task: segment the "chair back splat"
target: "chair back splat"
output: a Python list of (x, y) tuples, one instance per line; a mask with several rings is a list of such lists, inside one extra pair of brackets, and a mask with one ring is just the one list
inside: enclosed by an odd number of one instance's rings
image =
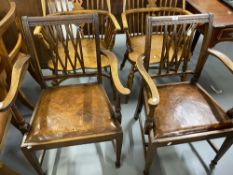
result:
[[(193, 74), (195, 75), (193, 80), (197, 81), (206, 60), (203, 58), (206, 58), (206, 50), (208, 45), (212, 30), (212, 23), (213, 19), (212, 15), (203, 14), (199, 15), (187, 15), (168, 17), (147, 17), (147, 25), (145, 51), (145, 66), (148, 71), (150, 58), (158, 56), (156, 55), (151, 55), (151, 53), (155, 53), (151, 48), (153, 35), (163, 35), (161, 50), (160, 61), (157, 67), (157, 72), (150, 76), (154, 77), (169, 76), (175, 75), (182, 76), (189, 74)], [(195, 71), (189, 70), (188, 66), (191, 56), (191, 47), (194, 37), (194, 35), (198, 26), (203, 26), (205, 33), (200, 54), (198, 60)]]
[[(59, 81), (65, 78), (94, 76), (97, 77), (98, 82), (101, 82), (101, 76), (102, 72), (101, 70), (100, 47), (99, 43), (98, 17), (97, 15), (85, 14), (87, 15), (75, 16), (49, 16), (45, 18), (39, 17), (23, 17), (23, 24), (25, 32), (29, 49), (33, 58), (33, 64), (36, 66), (40, 73), (43, 84), (45, 86), (45, 82), (51, 80), (55, 80)], [(50, 60), (48, 60), (50, 67), (49, 67), (52, 71), (44, 73), (41, 69), (40, 64), (40, 60), (38, 57), (35, 45), (35, 41), (38, 36), (33, 35), (31, 28), (39, 25), (47, 49), (50, 56)], [(93, 34), (91, 37), (95, 40), (95, 47), (88, 52), (96, 52), (96, 60), (90, 60), (96, 62), (97, 69), (89, 69), (84, 65), (88, 64), (84, 61), (84, 57), (88, 57), (88, 53), (83, 53), (84, 42), (87, 37), (83, 32), (83, 28), (88, 25), (92, 30)], [(58, 50), (63, 50), (63, 52), (58, 52)], [(67, 22), (67, 17), (69, 19)]]

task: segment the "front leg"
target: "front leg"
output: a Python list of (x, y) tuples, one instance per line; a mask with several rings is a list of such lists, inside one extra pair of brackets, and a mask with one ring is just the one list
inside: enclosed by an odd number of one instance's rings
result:
[(231, 118), (233, 118), (233, 108), (231, 108), (231, 109), (227, 111), (227, 115)]

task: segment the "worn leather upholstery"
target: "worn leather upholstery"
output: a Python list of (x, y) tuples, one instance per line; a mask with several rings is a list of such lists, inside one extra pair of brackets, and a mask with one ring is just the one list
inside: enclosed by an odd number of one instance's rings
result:
[(113, 112), (105, 92), (102, 86), (98, 84), (82, 84), (84, 85), (67, 86), (47, 89), (43, 91), (33, 116), (34, 117), (31, 129), (26, 138), (25, 143), (41, 142), (54, 141), (65, 138), (86, 137), (97, 137), (107, 133), (111, 134), (115, 134), (121, 131), (121, 126), (117, 123), (113, 117)]
[(216, 103), (201, 89), (197, 85), (187, 84), (177, 84), (173, 85), (163, 85), (158, 88), (160, 96), (160, 102), (158, 106), (155, 111), (154, 118), (156, 125), (154, 129), (155, 133), (155, 137), (159, 138), (164, 137), (175, 136), (196, 133), (216, 129), (232, 127), (233, 125), (232, 120), (228, 117), (220, 106)]

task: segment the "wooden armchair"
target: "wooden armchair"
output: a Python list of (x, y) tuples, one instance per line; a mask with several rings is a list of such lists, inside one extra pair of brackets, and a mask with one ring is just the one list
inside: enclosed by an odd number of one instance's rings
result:
[[(7, 60), (6, 64), (9, 64), (10, 69), (12, 69), (12, 65), (16, 62), (15, 61), (21, 57), (23, 57), (27, 55), (22, 51), (23, 43), (22, 34), (17, 29), (17, 24), (15, 16), (16, 7), (15, 3), (11, 2), (12, 3), (9, 3), (10, 8), (6, 15), (0, 20), (0, 54), (4, 56)], [(30, 102), (21, 89), (19, 89), (18, 97), (21, 102), (30, 109), (33, 109), (34, 107), (32, 103)], [(10, 29), (14, 29), (18, 35), (17, 40), (15, 41), (10, 40), (11, 44), (10, 42), (11, 47), (8, 48), (6, 42), (6, 35), (7, 33), (13, 31)]]
[[(200, 15), (188, 15), (160, 17), (148, 17), (147, 19), (145, 52), (142, 56), (137, 58), (136, 65), (140, 73), (143, 80), (139, 97), (138, 105), (134, 117), (138, 119), (143, 106), (145, 106), (145, 123), (143, 131), (144, 140), (145, 152), (146, 154), (145, 174), (149, 173), (151, 163), (153, 162), (154, 153), (158, 147), (167, 146), (195, 141), (207, 140), (211, 147), (216, 149), (210, 139), (220, 137), (226, 137), (226, 140), (219, 151), (215, 150), (218, 154), (212, 163), (216, 163), (233, 142), (232, 133), (233, 135), (233, 123), (232, 119), (233, 115), (232, 109), (226, 113), (215, 100), (197, 83), (200, 76), (208, 55), (210, 54), (216, 56), (233, 74), (233, 62), (225, 55), (213, 49), (208, 49), (208, 45), (210, 40), (212, 28), (213, 15), (205, 14)], [(186, 69), (189, 59), (189, 48), (192, 43), (197, 26), (202, 26), (204, 29), (204, 36), (202, 46), (196, 66), (194, 70)], [(158, 66), (157, 72), (153, 72), (149, 71), (150, 60), (153, 53), (152, 39), (155, 29), (163, 27), (165, 32), (162, 36), (163, 44), (161, 48), (160, 55), (161, 60)], [(190, 81), (182, 82), (172, 82), (172, 83), (156, 85), (152, 78), (163, 77), (181, 76), (182, 75), (188, 76)], [(170, 51), (175, 46), (175, 52)], [(179, 43), (183, 43), (180, 48)], [(146, 139), (149, 143), (145, 143)]]
[[(25, 53), (21, 52), (23, 43), (22, 39), (22, 35), (19, 31), (17, 40), (15, 44), (16, 45), (12, 44), (13, 48), (10, 50), (8, 50), (5, 44), (4, 39), (5, 34), (7, 33), (9, 28), (15, 23), (15, 12), (16, 8), (15, 3), (12, 2), (9, 4), (10, 8), (6, 15), (4, 16), (0, 22), (0, 55), (4, 61), (3, 65), (7, 72), (8, 75), (7, 82), (9, 86), (11, 82), (10, 75), (11, 71), (12, 73), (13, 66), (16, 62), (16, 61), (24, 58), (28, 56)], [(12, 113), (13, 111), (15, 117), (13, 118), (12, 123), (13, 124), (23, 133), (27, 131), (28, 130), (28, 126), (15, 105), (11, 106)], [(29, 101), (21, 89), (18, 89), (19, 93), (17, 93), (17, 98), (26, 106), (31, 109), (35, 108), (32, 105)]]
[[(0, 152), (1, 152), (4, 146), (5, 141), (5, 137), (9, 127), (10, 122), (12, 122), (21, 132), (25, 132), (29, 129), (27, 124), (24, 120), (22, 116), (17, 110), (17, 109), (14, 103), (24, 74), (26, 70), (27, 69), (29, 56), (20, 56), (15, 62), (11, 71), (11, 69), (6, 62), (7, 58), (0, 54)], [(0, 162), (0, 174), (17, 174), (16, 172), (12, 170), (8, 167), (2, 162)], [(1, 32), (1, 27), (0, 30)]]
[[(41, 86), (43, 90), (32, 117), (30, 131), (24, 135), (21, 147), (23, 152), (29, 161), (39, 174), (43, 174), (41, 166), (41, 158), (40, 162), (35, 155), (36, 150), (43, 150), (74, 145), (116, 140), (116, 165), (120, 167), (120, 159), (123, 133), (120, 124), (121, 119), (120, 106), (120, 98), (119, 93), (127, 95), (130, 91), (122, 86), (118, 77), (117, 59), (113, 53), (109, 51), (100, 49), (99, 26), (98, 16), (93, 14), (83, 14), (81, 15), (72, 15), (37, 17), (23, 17), (23, 24), (26, 36), (28, 47), (32, 56), (32, 61), (41, 76)], [(54, 68), (54, 72), (45, 72), (41, 69), (40, 62), (35, 44), (36, 38), (31, 29), (36, 26), (39, 26), (47, 43), (50, 45), (51, 60), (51, 64)], [(101, 84), (102, 80), (102, 59), (101, 55), (107, 57), (111, 70), (113, 84), (117, 92), (115, 108), (115, 113), (104, 89)], [(92, 61), (97, 65), (97, 69), (87, 69), (85, 59), (88, 55), (83, 54), (83, 50), (85, 46), (85, 42), (81, 37), (83, 32), (82, 27), (88, 25), (93, 29), (95, 47), (90, 51), (96, 54)], [(60, 86), (53, 87), (49, 86), (51, 80), (59, 80), (67, 77), (75, 79), (86, 77), (92, 77), (93, 82), (89, 83), (70, 85), (59, 84)], [(71, 40), (72, 47), (66, 46)], [(59, 49), (63, 49), (63, 53), (59, 52)], [(79, 70), (76, 69), (77, 66), (81, 66)], [(61, 45), (58, 44), (60, 41)]]
[[(124, 4), (122, 16), (123, 27), (126, 34), (126, 41), (127, 49), (123, 60), (120, 67), (121, 71), (124, 67), (127, 60), (131, 64), (131, 68), (128, 77), (127, 85), (129, 89), (132, 89), (134, 74), (137, 70), (135, 65), (137, 57), (144, 53), (145, 42), (146, 20), (146, 16), (158, 16), (181, 15), (186, 15), (191, 13), (185, 10), (185, 0), (174, 0), (148, 1), (142, 0), (124, 0)], [(160, 62), (160, 52), (162, 45), (162, 40), (163, 28), (159, 28), (157, 33), (152, 36), (153, 43), (152, 47), (153, 54), (151, 54), (152, 58), (150, 60), (150, 64), (156, 64)], [(128, 102), (128, 96), (125, 101)]]
[[(97, 13), (99, 17), (99, 22), (100, 48), (103, 49), (112, 50), (115, 41), (115, 37), (116, 33), (121, 29), (115, 17), (111, 13), (111, 9), (110, 0), (85, 0), (65, 1), (47, 0), (49, 1), (42, 0), (43, 14), (46, 15), (62, 15), (67, 14), (65, 15), (80, 14), (88, 14)], [(85, 47), (83, 47), (83, 55), (89, 55), (85, 57), (86, 67), (89, 68), (97, 68), (96, 62), (92, 62), (93, 58), (91, 57), (95, 57), (95, 52), (91, 52), (95, 47), (95, 42), (93, 36), (94, 34), (92, 28), (87, 24), (83, 29), (82, 39), (84, 40)], [(43, 33), (41, 33), (39, 29), (35, 30), (35, 34), (39, 36), (39, 41), (42, 45), (46, 47), (48, 46), (43, 37)], [(110, 66), (107, 58), (102, 55), (103, 58), (101, 67), (105, 68)], [(49, 61), (47, 67), (54, 70)], [(69, 70), (73, 68), (68, 67)], [(59, 52), (63, 52), (60, 49)], [(77, 69), (81, 69), (78, 66)]]

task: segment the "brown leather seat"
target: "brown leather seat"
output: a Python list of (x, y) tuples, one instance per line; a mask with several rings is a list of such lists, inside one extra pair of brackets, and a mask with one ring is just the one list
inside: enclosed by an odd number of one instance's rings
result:
[(232, 120), (228, 117), (222, 108), (216, 103), (199, 87), (195, 85), (189, 84), (177, 84), (173, 85), (169, 84), (170, 85), (166, 85), (158, 87), (159, 92), (160, 96), (160, 103), (155, 111), (154, 119), (157, 124), (155, 128), (155, 137), (159, 138), (164, 137), (172, 136), (189, 134), (191, 133), (209, 131), (215, 129), (221, 129), (233, 126)]
[[(95, 40), (91, 39), (82, 39), (83, 53), (84, 60), (84, 64), (86, 68), (95, 68), (97, 67), (96, 58), (96, 49)], [(61, 56), (62, 62), (64, 65), (65, 63), (65, 52), (61, 42), (60, 44), (59, 42), (58, 50), (60, 58)], [(110, 65), (109, 64), (108, 58), (102, 55), (101, 58), (101, 63), (102, 67), (106, 67)], [(53, 63), (51, 59), (48, 62), (48, 67), (53, 70), (55, 69)], [(71, 51), (75, 50), (72, 44), (70, 40), (68, 43), (68, 50)], [(100, 41), (100, 48), (102, 49), (107, 48), (103, 45), (105, 45), (104, 41)], [(75, 58), (75, 52), (71, 52), (70, 52), (70, 56), (73, 61)], [(73, 69), (70, 63), (68, 61), (67, 66), (67, 70), (73, 70)], [(60, 70), (64, 70), (59, 62), (58, 69)], [(77, 69), (80, 69), (81, 67), (79, 63), (79, 61), (76, 66)]]
[[(82, 85), (71, 86), (67, 86), (56, 88), (52, 88), (44, 90), (39, 101), (38, 100), (37, 108), (34, 113), (34, 118), (31, 129), (26, 138), (25, 143), (29, 144), (34, 142), (38, 142), (40, 143), (45, 142), (54, 141), (65, 138), (83, 137), (86, 136), (95, 138), (106, 132), (110, 135), (115, 134), (121, 131), (121, 127), (118, 123), (113, 121), (113, 112), (111, 108), (111, 105), (107, 98), (106, 94), (102, 86), (98, 84), (84, 84)], [(72, 100), (70, 100), (70, 95), (72, 95)]]

